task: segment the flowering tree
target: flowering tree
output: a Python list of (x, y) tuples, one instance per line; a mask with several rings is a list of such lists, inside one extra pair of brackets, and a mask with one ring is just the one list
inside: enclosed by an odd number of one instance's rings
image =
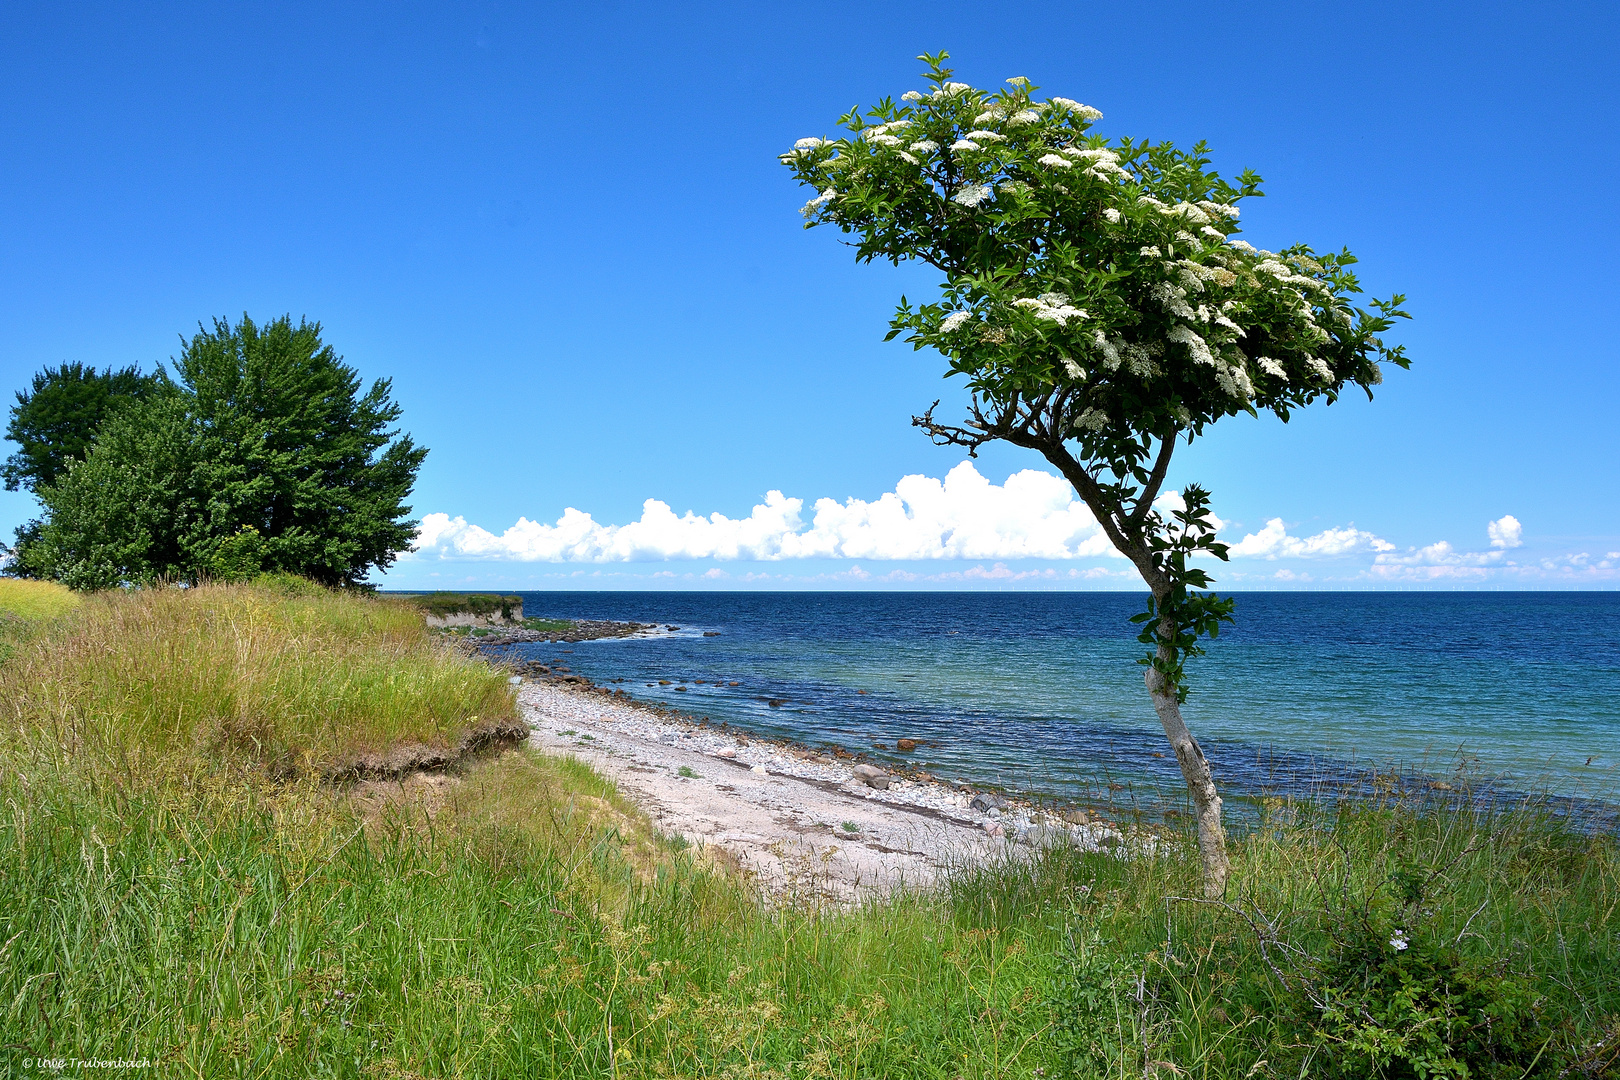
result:
[(1407, 368), (1403, 347), (1388, 347), (1378, 336), (1405, 314), (1400, 295), (1359, 308), (1350, 252), (1320, 254), (1303, 245), (1269, 253), (1236, 238), (1239, 200), (1261, 194), (1259, 176), (1247, 171), (1231, 183), (1208, 169), (1207, 147), (1108, 139), (1090, 132), (1100, 112), (1065, 97), (1038, 101), (1027, 78), (993, 94), (953, 80), (943, 52), (924, 56), (930, 86), (843, 116), (843, 138), (803, 138), (781, 160), (818, 193), (803, 208), (808, 227), (826, 223), (854, 236), (858, 260), (921, 260), (945, 273), (940, 301), (913, 306), (902, 298), (888, 334), (940, 352), (972, 392), (967, 417), (958, 425), (935, 419), (935, 407), (913, 420), (937, 443), (969, 449), (997, 439), (1038, 451), (1069, 480), (1116, 548), (1133, 564), (1151, 591), (1141, 633), (1147, 687), (1196, 806), (1205, 891), (1220, 896), (1229, 871), (1218, 795), (1209, 764), (1180, 715), (1188, 691), (1184, 663), (1232, 617), (1233, 602), (1204, 591), (1213, 581), (1189, 561), (1200, 554), (1224, 560), (1204, 489), (1189, 483), (1177, 498), (1161, 491), (1175, 447), (1224, 417), (1267, 410), (1281, 419), (1319, 398), (1332, 402), (1352, 382), (1371, 394), (1383, 361)]

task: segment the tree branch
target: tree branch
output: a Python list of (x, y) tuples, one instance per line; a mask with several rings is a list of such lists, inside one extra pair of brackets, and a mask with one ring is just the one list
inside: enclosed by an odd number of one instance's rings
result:
[(1138, 528), (1145, 518), (1157, 496), (1166, 474), (1173, 453), (1177, 432), (1173, 426), (1170, 431), (1162, 438), (1160, 451), (1149, 479), (1136, 501), (1136, 505), (1126, 524), (1133, 529)]

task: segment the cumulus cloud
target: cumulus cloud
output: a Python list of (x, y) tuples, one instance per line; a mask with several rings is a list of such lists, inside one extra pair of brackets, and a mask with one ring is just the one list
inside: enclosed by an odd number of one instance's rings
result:
[(553, 525), (522, 518), (498, 536), (459, 517), (436, 512), (423, 518), (414, 547), (415, 557), (530, 562), (624, 562), (703, 559), (761, 561), (809, 558), (896, 561), (956, 559), (1077, 559), (1115, 554), (1089, 510), (1060, 476), (1035, 470), (1022, 470), (996, 486), (963, 461), (940, 480), (920, 475), (909, 475), (875, 501), (818, 499), (809, 523), (804, 520), (804, 501), (773, 490), (743, 519), (719, 515), (676, 514), (666, 502), (646, 499), (640, 519), (624, 525), (601, 524), (580, 509), (568, 508)]
[(1516, 548), (1522, 546), (1522, 525), (1513, 515), (1506, 515), (1487, 524), (1487, 531), (1490, 543), (1493, 548), (1504, 549)]
[(1365, 552), (1383, 553), (1393, 551), (1395, 546), (1370, 532), (1356, 529), (1353, 524), (1342, 528), (1331, 528), (1312, 536), (1298, 537), (1289, 534), (1282, 518), (1273, 518), (1258, 532), (1249, 534), (1229, 548), (1229, 557), (1261, 559), (1339, 557)]

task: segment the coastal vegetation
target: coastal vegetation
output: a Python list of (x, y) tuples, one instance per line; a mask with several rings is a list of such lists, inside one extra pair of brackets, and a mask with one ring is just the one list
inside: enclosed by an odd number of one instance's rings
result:
[(802, 138), (781, 160), (815, 195), (803, 208), (807, 228), (824, 224), (853, 235), (857, 260), (919, 261), (945, 274), (940, 301), (913, 306), (903, 297), (887, 334), (939, 352), (972, 393), (967, 418), (961, 425), (935, 420), (933, 407), (913, 420), (934, 442), (970, 451), (999, 440), (1039, 452), (1071, 483), (1115, 548), (1133, 564), (1151, 593), (1140, 632), (1147, 687), (1196, 809), (1206, 897), (1221, 897), (1229, 870), (1220, 799), (1209, 764), (1180, 714), (1188, 691), (1185, 663), (1232, 618), (1233, 602), (1206, 592), (1213, 579), (1190, 559), (1227, 557), (1204, 489), (1189, 482), (1178, 493), (1162, 491), (1175, 449), (1226, 417), (1269, 413), (1285, 423), (1294, 410), (1359, 386), (1370, 398), (1384, 364), (1410, 366), (1402, 347), (1388, 347), (1380, 336), (1406, 315), (1399, 295), (1360, 308), (1351, 252), (1318, 252), (1300, 243), (1279, 252), (1258, 250), (1238, 236), (1241, 201), (1262, 195), (1260, 176), (1247, 170), (1231, 182), (1209, 169), (1208, 147), (1105, 138), (1091, 131), (1101, 112), (1066, 97), (1038, 100), (1029, 79), (1014, 76), (995, 94), (955, 81), (942, 53), (921, 56), (930, 86), (840, 117), (841, 138)]
[(522, 599), (515, 595), (510, 595), (446, 592), (432, 593), (402, 597), (428, 615), (441, 618), (461, 614), (492, 618), (498, 616), (501, 620), (510, 621), (522, 618)]
[(320, 324), (283, 317), (259, 326), (245, 315), (235, 325), (221, 319), (190, 338), (168, 372), (142, 378), (134, 370), (100, 373), (71, 365), (43, 372), (13, 408), (8, 435), (22, 447), (4, 466), (8, 485), (25, 484), (42, 504), (43, 516), (20, 527), (5, 568), (9, 574), (59, 581), (81, 591), (166, 581), (241, 580), (262, 573), (292, 573), (330, 585), (357, 585), (409, 547), (416, 525), (405, 502), (427, 450), (391, 428), (401, 415), (386, 379), (363, 391), (360, 377), (321, 338)]
[(514, 715), (507, 675), (428, 633), (414, 606), (278, 577), (245, 584), (121, 591), (77, 597), (34, 583), (6, 583), (0, 602), (25, 617), (0, 687), (0, 1046), (8, 1063), (56, 1057), (151, 1059), (160, 1075), (223, 1076), (1233, 1077), (1620, 1077), (1619, 848), (1532, 801), (1508, 808), (1388, 786), (1372, 799), (1268, 803), (1260, 827), (1232, 837), (1227, 897), (1203, 898), (1193, 834), (1139, 832), (1114, 855), (1062, 848), (959, 872), (945, 889), (836, 910), (766, 903), (714, 852), (659, 835), (609, 784), (576, 762), (519, 749), (462, 761), (447, 772), (360, 783), (332, 783), (330, 764), (408, 742), (451, 747), (480, 724)]

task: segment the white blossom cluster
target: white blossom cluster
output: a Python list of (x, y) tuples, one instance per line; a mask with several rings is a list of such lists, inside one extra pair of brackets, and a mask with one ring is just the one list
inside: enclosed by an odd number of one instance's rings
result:
[(952, 333), (972, 318), (972, 312), (964, 310), (958, 310), (947, 316), (940, 324), (939, 329), (940, 333)]
[(1171, 282), (1162, 281), (1155, 284), (1150, 291), (1152, 296), (1166, 312), (1176, 317), (1190, 320), (1197, 318), (1197, 313), (1186, 301), (1187, 291)]
[(1093, 341), (1105, 369), (1111, 372), (1117, 371), (1123, 366), (1133, 375), (1145, 379), (1157, 376), (1161, 372), (1154, 358), (1161, 350), (1159, 346), (1146, 346), (1134, 343), (1127, 343), (1120, 335), (1110, 338), (1100, 330), (1093, 332)]
[(801, 213), (807, 218), (813, 216), (817, 210), (837, 197), (838, 193), (834, 188), (829, 187), (807, 202), (801, 209)]
[(1109, 419), (1106, 413), (1101, 410), (1092, 407), (1088, 407), (1076, 417), (1073, 426), (1076, 430), (1087, 431), (1101, 431), (1109, 425)]
[(994, 197), (994, 191), (989, 185), (969, 183), (965, 185), (953, 195), (951, 201), (965, 207), (973, 208)]
[(1013, 306), (1026, 309), (1035, 317), (1042, 320), (1055, 322), (1060, 326), (1065, 326), (1070, 319), (1086, 319), (1087, 312), (1073, 305), (1070, 297), (1062, 293), (1048, 292), (1034, 298), (1020, 298), (1012, 301)]
[(1104, 148), (1080, 148), (1071, 147), (1061, 150), (1063, 154), (1087, 163), (1085, 174), (1100, 180), (1110, 180), (1123, 183), (1135, 179), (1126, 169), (1119, 164), (1120, 158), (1114, 151)]
[(1185, 325), (1177, 325), (1171, 329), (1167, 336), (1170, 341), (1186, 346), (1195, 363), (1211, 367), (1215, 370), (1217, 382), (1228, 395), (1239, 400), (1246, 401), (1254, 395), (1254, 387), (1242, 362), (1230, 362), (1223, 356), (1213, 353), (1208, 344), (1202, 337)]
[(1068, 98), (1054, 97), (1049, 100), (1048, 105), (1063, 108), (1087, 121), (1094, 121), (1102, 119), (1102, 113), (1094, 108)]

